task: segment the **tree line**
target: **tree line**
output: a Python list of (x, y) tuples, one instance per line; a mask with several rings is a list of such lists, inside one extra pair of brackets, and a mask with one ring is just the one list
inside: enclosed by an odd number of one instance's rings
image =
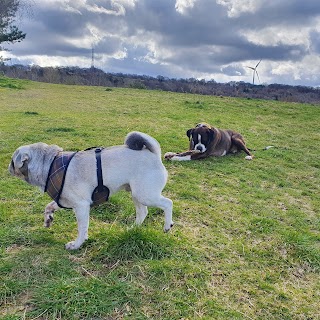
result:
[(63, 67), (49, 67), (14, 65), (10, 66), (0, 63), (0, 73), (8, 77), (59, 84), (80, 85), (112, 87), (117, 87), (169, 91), (183, 93), (188, 93), (208, 95), (238, 97), (250, 99), (265, 99), (292, 102), (320, 104), (320, 88), (301, 86), (293, 86), (280, 84), (258, 85), (254, 85), (242, 81), (238, 82), (219, 83), (213, 80), (207, 81), (203, 79), (199, 80), (194, 78), (182, 79), (169, 78), (161, 76), (153, 77), (145, 75), (126, 74), (118, 73), (107, 73), (99, 69), (95, 68)]

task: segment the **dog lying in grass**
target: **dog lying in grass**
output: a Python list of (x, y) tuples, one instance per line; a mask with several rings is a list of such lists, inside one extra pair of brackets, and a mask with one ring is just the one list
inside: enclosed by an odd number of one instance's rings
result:
[[(59, 146), (42, 143), (37, 143), (20, 147), (14, 152), (9, 168), (10, 173), (34, 186), (38, 186), (43, 191), (47, 191), (54, 200), (46, 206), (44, 214), (45, 227), (49, 227), (53, 220), (53, 213), (61, 207), (73, 209), (77, 218), (78, 228), (78, 235), (76, 239), (66, 244), (66, 249), (73, 250), (79, 248), (88, 237), (89, 217), (90, 207), (96, 199), (96, 191), (106, 200), (111, 195), (122, 189), (131, 191), (132, 197), (136, 210), (136, 224), (142, 224), (148, 212), (147, 206), (157, 207), (164, 210), (165, 218), (164, 231), (168, 232), (173, 225), (172, 218), (172, 201), (160, 195), (167, 182), (167, 172), (161, 161), (161, 151), (159, 143), (153, 138), (146, 134), (139, 132), (131, 132), (126, 137), (125, 144), (108, 148), (75, 152), (64, 152)], [(54, 174), (61, 170), (64, 172), (55, 179)], [(57, 188), (57, 182), (61, 180), (61, 184)]]
[(205, 123), (199, 123), (193, 128), (189, 129), (186, 133), (190, 142), (188, 151), (181, 153), (168, 152), (163, 156), (167, 160), (174, 160), (179, 161), (198, 160), (213, 156), (217, 157), (224, 156), (231, 153), (236, 153), (243, 150), (247, 155), (244, 159), (252, 160), (253, 156), (245, 144), (245, 142), (241, 134), (231, 130), (222, 130)]

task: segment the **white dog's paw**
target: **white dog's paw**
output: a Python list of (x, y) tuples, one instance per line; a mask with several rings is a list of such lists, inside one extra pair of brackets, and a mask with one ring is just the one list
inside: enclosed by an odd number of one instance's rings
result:
[(52, 225), (54, 218), (53, 219), (53, 214), (45, 214), (44, 223), (44, 227), (48, 228)]
[(172, 160), (170, 159), (172, 158), (177, 154), (173, 152), (166, 152), (164, 155), (164, 159), (168, 160)]
[(164, 232), (167, 232), (165, 233), (169, 232), (172, 227), (173, 227), (174, 223), (172, 221), (169, 225), (165, 225), (164, 230)]
[(253, 160), (253, 156), (249, 156), (249, 155), (244, 158), (247, 160)]
[(68, 242), (65, 246), (66, 249), (69, 250), (76, 250), (80, 248), (81, 244), (80, 245), (75, 242), (77, 241), (70, 241), (72, 242)]

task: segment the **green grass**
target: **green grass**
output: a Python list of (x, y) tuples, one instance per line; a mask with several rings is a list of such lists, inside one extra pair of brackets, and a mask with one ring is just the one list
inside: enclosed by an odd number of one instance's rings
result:
[[(6, 79), (0, 89), (0, 319), (244, 319), (319, 319), (320, 270), (320, 220), (319, 216), (320, 196), (319, 161), (320, 139), (320, 107), (314, 105), (204, 96), (144, 90), (54, 85)], [(121, 192), (111, 198), (109, 202), (91, 210), (89, 239), (79, 251), (67, 252), (63, 245), (76, 237), (76, 220), (71, 210), (58, 211), (51, 229), (43, 228), (43, 210), (49, 199), (35, 188), (9, 175), (7, 168), (14, 150), (21, 145), (41, 141), (58, 145), (67, 150), (79, 150), (98, 145), (109, 146), (123, 143), (125, 135), (132, 130), (142, 131), (154, 136), (160, 143), (163, 151), (185, 151), (189, 145), (185, 131), (202, 120), (221, 128), (231, 128), (242, 133), (249, 147), (256, 150), (253, 162), (244, 160), (245, 154), (204, 160), (200, 162), (164, 162), (170, 175), (164, 194), (173, 200), (175, 227), (167, 234), (163, 233), (163, 212), (152, 208), (143, 226), (134, 228), (134, 207), (128, 193)], [(266, 151), (262, 149), (269, 145), (276, 146)]]
[(15, 79), (11, 79), (0, 75), (0, 88), (6, 88), (17, 89), (21, 89), (23, 88), (23, 84), (27, 82), (26, 81)]

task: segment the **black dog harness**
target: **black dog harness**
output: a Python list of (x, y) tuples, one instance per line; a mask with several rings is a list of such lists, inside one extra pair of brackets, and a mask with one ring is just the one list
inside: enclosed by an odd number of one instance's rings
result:
[(98, 205), (106, 201), (108, 201), (110, 191), (103, 183), (102, 169), (101, 162), (101, 151), (104, 149), (101, 147), (95, 149), (95, 152), (97, 164), (96, 163), (97, 175), (98, 185), (94, 190), (92, 194), (92, 202), (93, 200), (92, 206)]
[[(62, 208), (66, 208), (59, 203), (60, 198), (64, 186), (65, 178), (66, 173), (71, 160), (77, 152), (59, 152), (54, 159), (51, 164), (46, 183), (45, 190), (52, 199), (56, 202), (58, 206)], [(101, 152), (104, 148), (95, 148), (97, 176), (98, 186), (94, 190), (92, 194), (92, 206), (98, 205), (108, 200), (110, 191), (103, 183), (102, 169), (101, 162)], [(94, 148), (90, 148), (85, 150), (86, 151)]]

